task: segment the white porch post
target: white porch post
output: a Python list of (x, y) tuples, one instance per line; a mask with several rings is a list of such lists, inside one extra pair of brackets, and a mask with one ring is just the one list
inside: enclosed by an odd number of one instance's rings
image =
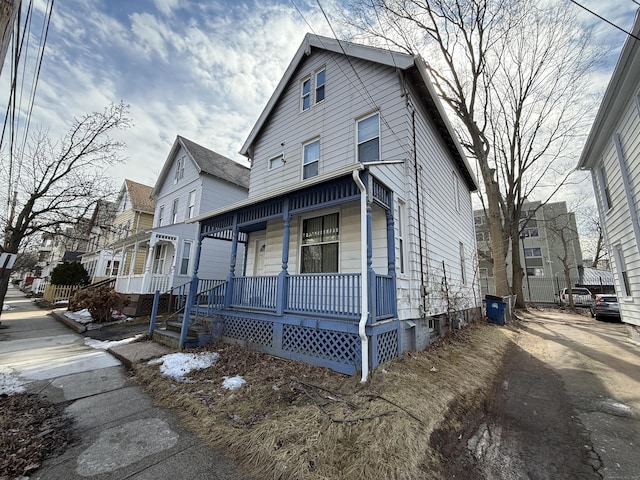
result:
[(152, 233), (149, 243), (149, 247), (145, 264), (145, 270), (143, 275), (142, 286), (142, 293), (149, 293), (149, 291), (151, 280), (151, 267), (153, 255), (154, 248), (156, 244), (156, 237), (154, 233)]
[(176, 238), (170, 242), (173, 245), (174, 249), (173, 261), (169, 272), (169, 276), (167, 288), (168, 290), (172, 289), (174, 285), (174, 281), (176, 265), (179, 253), (178, 250), (178, 243)]

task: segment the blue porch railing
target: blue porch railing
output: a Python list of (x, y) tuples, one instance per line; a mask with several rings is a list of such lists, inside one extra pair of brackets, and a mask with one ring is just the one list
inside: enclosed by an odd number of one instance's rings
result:
[(360, 298), (361, 284), (360, 274), (302, 274), (288, 276), (287, 301), (284, 310), (290, 312), (352, 318), (358, 318), (361, 312), (361, 302)]
[(259, 276), (255, 277), (233, 277), (233, 287), (231, 303), (231, 307), (257, 309), (271, 311), (275, 311), (277, 306), (276, 300), (277, 294), (277, 284), (278, 276)]
[(375, 275), (375, 290), (376, 294), (375, 303), (375, 316), (376, 320), (395, 317), (396, 313), (396, 292), (394, 287), (395, 283), (393, 277), (388, 275)]

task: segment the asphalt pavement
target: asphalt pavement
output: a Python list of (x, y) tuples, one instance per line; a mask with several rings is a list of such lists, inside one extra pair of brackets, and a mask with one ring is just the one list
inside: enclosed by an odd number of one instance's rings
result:
[(66, 405), (66, 411), (74, 420), (76, 441), (60, 456), (49, 459), (31, 476), (31, 480), (103, 479), (172, 480), (184, 478), (195, 479), (245, 479), (231, 459), (207, 446), (192, 433), (180, 425), (179, 418), (171, 411), (155, 407), (150, 397), (130, 379), (124, 363), (144, 360), (170, 352), (166, 348), (150, 342), (140, 342), (114, 348), (112, 353), (85, 345), (84, 338), (29, 299), (19, 290), (10, 287), (5, 302), (14, 309), (2, 312), (0, 330), (0, 370), (8, 371), (22, 382), (28, 392), (37, 394), (51, 402)]

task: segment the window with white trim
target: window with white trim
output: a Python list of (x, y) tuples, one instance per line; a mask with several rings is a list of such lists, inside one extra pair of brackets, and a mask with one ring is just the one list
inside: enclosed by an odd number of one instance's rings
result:
[(524, 256), (529, 258), (534, 257), (541, 257), (542, 255), (541, 248), (539, 247), (535, 247), (533, 248), (524, 248)]
[(108, 260), (107, 263), (105, 270), (105, 274), (104, 275), (108, 277), (117, 276), (120, 264), (121, 263), (117, 260)]
[(157, 226), (159, 227), (164, 225), (164, 217), (165, 209), (164, 205), (161, 205), (159, 208), (158, 215)]
[(269, 159), (268, 168), (268, 170), (272, 170), (280, 167), (284, 165), (284, 158), (283, 154), (281, 154)]
[(171, 223), (174, 224), (178, 223), (178, 218), (179, 200), (177, 197), (173, 202), (172, 211), (172, 215), (171, 219), (172, 219)]
[(399, 258), (399, 270), (401, 274), (405, 273), (406, 256), (405, 245), (405, 229), (406, 207), (405, 203), (399, 199), (398, 204), (398, 214), (397, 218), (398, 228), (398, 236)]
[(193, 217), (195, 213), (195, 200), (196, 192), (197, 191), (193, 190), (189, 192), (188, 196), (187, 207), (186, 218), (189, 219)]
[(459, 244), (460, 263), (461, 275), (461, 280), (462, 284), (466, 284), (466, 269), (465, 258), (464, 245), (461, 241)]
[(156, 274), (160, 274), (164, 273), (164, 267), (167, 250), (167, 245), (164, 243), (155, 246), (152, 273)]
[(357, 121), (357, 160), (360, 162), (371, 162), (380, 160), (380, 137), (379, 114), (377, 113)]
[(312, 218), (303, 219), (302, 226), (301, 269), (301, 273), (338, 273), (339, 233), (339, 213), (335, 213)]
[(181, 260), (180, 265), (180, 269), (179, 271), (180, 275), (187, 275), (189, 272), (189, 266), (191, 254), (192, 246), (192, 241), (185, 241), (183, 245)]
[(621, 245), (618, 244), (614, 246), (614, 258), (619, 276), (620, 287), (621, 289), (620, 296), (627, 297), (631, 295), (631, 293), (627, 269)]
[(456, 212), (460, 212), (460, 204), (461, 206), (460, 197), (460, 180), (456, 172), (453, 172), (453, 183), (454, 203)]
[(320, 139), (307, 143), (303, 145), (303, 179), (311, 178), (318, 175), (319, 170), (318, 165), (319, 165), (320, 149)]
[(309, 109), (311, 105), (311, 79), (312, 78), (308, 77), (302, 80), (301, 87), (301, 111), (305, 111)]
[(612, 203), (610, 195), (607, 175), (604, 166), (600, 166), (597, 171), (599, 180), (602, 199), (605, 208), (603, 209), (608, 210), (612, 207)]
[(326, 71), (324, 68), (315, 73), (315, 103), (318, 103), (324, 100), (325, 96), (325, 77)]
[(176, 167), (174, 177), (174, 183), (175, 183), (184, 177), (185, 160), (186, 160), (185, 156), (181, 156), (183, 157), (178, 158), (176, 162)]

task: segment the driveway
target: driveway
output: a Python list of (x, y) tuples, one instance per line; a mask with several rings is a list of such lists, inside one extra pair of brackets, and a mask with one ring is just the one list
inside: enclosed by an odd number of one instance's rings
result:
[(496, 384), (493, 396), (482, 411), (468, 416), (467, 429), (453, 433), (459, 439), (458, 457), (451, 462), (448, 473), (458, 479), (597, 479), (636, 480), (640, 478), (640, 458), (638, 451), (640, 440), (640, 347), (628, 338), (624, 324), (600, 322), (586, 316), (555, 311), (532, 311), (522, 314), (516, 343), (506, 358), (503, 375)]

